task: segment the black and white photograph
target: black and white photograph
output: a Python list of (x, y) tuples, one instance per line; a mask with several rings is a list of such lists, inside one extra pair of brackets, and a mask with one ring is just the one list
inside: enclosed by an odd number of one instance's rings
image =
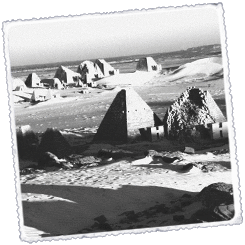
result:
[(18, 208), (20, 239), (29, 242), (102, 236), (106, 234), (120, 234), (175, 230), (182, 228), (208, 227), (242, 223), (239, 195), (239, 179), (236, 158), (229, 76), (229, 61), (227, 52), (224, 10), (222, 3), (214, 3), (177, 7), (164, 7), (108, 13), (102, 13), (23, 20), (4, 21), (3, 26), (4, 50), (7, 82), (9, 95), (10, 122), (12, 134), (16, 197)]

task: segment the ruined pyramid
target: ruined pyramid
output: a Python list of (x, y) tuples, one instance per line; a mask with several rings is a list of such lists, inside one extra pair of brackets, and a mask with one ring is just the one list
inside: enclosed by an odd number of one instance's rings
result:
[(190, 87), (183, 93), (181, 95), (173, 104), (167, 111), (163, 120), (164, 125), (165, 129), (165, 135), (168, 136), (173, 136), (173, 135), (177, 136), (180, 131), (185, 129), (189, 127), (189, 126), (206, 125), (210, 123), (221, 122), (227, 121), (222, 112), (208, 91), (204, 91), (198, 88)]
[(150, 127), (162, 125), (162, 121), (158, 117), (140, 96), (131, 88), (122, 89), (116, 96), (106, 114), (102, 121), (94, 138), (94, 142), (106, 142), (125, 143), (132, 139), (133, 139), (140, 135), (139, 128)]

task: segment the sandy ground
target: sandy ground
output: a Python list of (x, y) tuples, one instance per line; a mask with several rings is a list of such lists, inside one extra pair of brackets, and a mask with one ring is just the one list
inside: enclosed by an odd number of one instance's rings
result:
[[(229, 153), (218, 155), (214, 155), (203, 150), (194, 155), (180, 153), (181, 160), (168, 165), (161, 160), (154, 160), (150, 157), (141, 157), (137, 159), (130, 158), (115, 160), (109, 159), (105, 165), (83, 169), (48, 171), (42, 171), (20, 176), (23, 207), (24, 227), (22, 237), (31, 240), (35, 240), (48, 236), (77, 234), (93, 225), (97, 216), (104, 215), (115, 230), (132, 229), (142, 227), (149, 227), (179, 225), (173, 219), (173, 214), (164, 215), (143, 219), (130, 228), (128, 224), (118, 223), (123, 212), (131, 211), (139, 212), (158, 204), (165, 204), (176, 209), (175, 214), (183, 214), (188, 218), (198, 207), (188, 206), (178, 210), (178, 200), (185, 194), (194, 195), (208, 185), (217, 182), (232, 183)], [(132, 86), (162, 120), (168, 107), (190, 86), (195, 86), (209, 91), (226, 116), (224, 82), (222, 78), (213, 80), (209, 79), (199, 80), (192, 71), (190, 80), (188, 76), (188, 70), (180, 70), (185, 76), (185, 82), (177, 81), (169, 82), (169, 75), (165, 76), (156, 73), (138, 72), (127, 74), (121, 74), (100, 80), (99, 86), (106, 85), (108, 88), (91, 88), (89, 94), (80, 94), (81, 87), (60, 91), (61, 98), (40, 103), (32, 106), (27, 102), (16, 104), (14, 109), (16, 125), (30, 125), (35, 132), (43, 132), (49, 127), (55, 127), (61, 129), (75, 130), (93, 133), (99, 125), (112, 101), (120, 89), (126, 86)], [(195, 166), (188, 171), (181, 171), (183, 165), (197, 162), (219, 164), (224, 168), (217, 171), (205, 173)], [(126, 145), (121, 147), (126, 150), (137, 149), (142, 153), (146, 149), (151, 149), (151, 142), (144, 145)], [(102, 146), (92, 145), (83, 153), (89, 155), (96, 154)], [(168, 142), (163, 141), (160, 150), (167, 146)], [(219, 66), (214, 65), (215, 71), (220, 73)], [(208, 63), (208, 75), (213, 73)], [(197, 68), (198, 75), (202, 70)], [(109, 144), (106, 148), (110, 148)]]
[[(94, 218), (104, 214), (110, 224), (117, 224), (123, 212), (130, 211), (140, 212), (157, 204), (164, 204), (169, 205), (180, 198), (185, 194), (193, 195), (200, 191), (206, 186), (212, 183), (219, 182), (232, 183), (229, 158), (229, 154), (214, 155), (210, 153), (190, 155), (182, 153), (181, 156), (184, 160), (170, 164), (165, 163), (160, 160), (152, 160), (151, 156), (135, 160), (130, 158), (118, 161), (108, 160), (107, 165), (85, 169), (65, 170), (53, 171), (21, 176), (21, 186), (24, 217), (24, 236), (34, 240), (47, 236), (66, 235), (79, 233), (82, 229), (90, 227), (94, 224)], [(195, 167), (188, 171), (182, 171), (181, 169), (185, 164), (197, 161), (222, 163), (226, 170), (204, 173), (199, 168)], [(163, 220), (165, 225), (175, 225), (180, 224), (172, 220), (172, 215), (162, 215), (159, 217), (151, 217), (136, 224), (148, 227), (150, 222), (152, 227), (159, 226)], [(184, 214), (187, 218), (197, 209), (193, 208), (187, 207), (175, 214)], [(122, 224), (118, 229), (127, 229), (130, 225)]]
[(137, 72), (136, 73), (122, 74), (108, 78), (102, 79), (101, 83), (107, 84), (108, 80), (112, 83), (118, 82), (118, 84), (109, 89), (105, 89), (91, 88), (89, 94), (83, 94), (79, 93), (82, 88), (77, 88), (60, 91), (61, 95), (61, 98), (59, 98), (33, 105), (27, 102), (16, 104), (14, 112), (15, 114), (16, 125), (24, 125), (29, 124), (35, 132), (43, 132), (49, 127), (55, 127), (59, 129), (75, 128), (80, 127), (94, 127), (99, 125), (117, 93), (123, 88), (128, 81), (141, 81), (142, 85), (131, 85), (135, 90), (148, 104), (162, 120), (168, 107), (179, 97), (181, 93), (185, 91), (188, 86), (195, 86), (204, 90), (208, 90), (221, 108), (222, 112), (226, 115), (225, 98), (223, 79), (219, 79), (208, 82), (196, 81), (180, 84), (177, 82), (170, 83), (161, 81), (166, 78), (155, 73)]

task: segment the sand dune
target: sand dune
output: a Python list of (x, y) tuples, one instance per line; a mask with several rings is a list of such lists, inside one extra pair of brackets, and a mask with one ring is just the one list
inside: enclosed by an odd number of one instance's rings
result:
[(185, 79), (183, 80), (190, 79), (204, 79), (211, 78), (214, 76), (220, 77), (223, 73), (222, 58), (216, 57), (212, 57), (214, 58), (207, 58), (195, 61), (181, 66), (173, 72), (173, 73), (166, 77), (166, 81), (174, 81), (180, 79)]
[(168, 75), (164, 75), (157, 72), (147, 72), (137, 71), (133, 73), (129, 73), (114, 75), (116, 76), (107, 77), (98, 81), (98, 84), (102, 86), (104, 85), (109, 86), (140, 86), (149, 84), (156, 85), (160, 83), (162, 84), (175, 81), (186, 82), (194, 81), (199, 80), (210, 80), (217, 79), (223, 76), (222, 58), (218, 57), (208, 58), (202, 59), (189, 63), (183, 65), (178, 68)]
[(136, 86), (140, 86), (150, 81), (153, 77), (157, 75), (157, 73), (155, 72), (151, 72), (137, 71), (133, 73), (128, 73), (120, 74), (108, 77), (105, 78), (98, 81), (97, 80), (98, 85), (117, 86), (123, 85), (124, 86), (129, 85)]

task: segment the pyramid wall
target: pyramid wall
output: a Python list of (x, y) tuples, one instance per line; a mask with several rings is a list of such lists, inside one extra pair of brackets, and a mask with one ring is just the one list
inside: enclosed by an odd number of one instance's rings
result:
[(187, 129), (189, 126), (204, 125), (211, 123), (220, 122), (224, 122), (226, 120), (217, 104), (215, 102), (210, 94), (206, 91), (196, 88), (188, 88), (173, 104), (167, 111), (163, 120), (165, 128), (165, 132), (167, 136), (175, 138), (179, 135), (180, 131)]
[(206, 99), (208, 107), (209, 109), (210, 107), (210, 114), (213, 118), (215, 122), (225, 122), (227, 121), (222, 112), (214, 100), (211, 95), (208, 91), (204, 91), (206, 92)]
[(113, 101), (105, 116), (102, 121), (94, 138), (94, 141), (108, 142), (119, 142), (121, 141), (126, 142), (127, 140), (127, 133), (126, 112), (126, 92), (125, 90), (121, 90), (117, 95)]
[(161, 69), (161, 65), (158, 65), (154, 60), (152, 57), (148, 57), (144, 58), (141, 58), (138, 62), (136, 68), (136, 70), (143, 71), (151, 72), (152, 71), (156, 71)]
[(136, 92), (131, 89), (122, 89), (116, 96), (106, 114), (100, 125), (98, 130), (94, 138), (94, 141), (107, 142), (126, 142), (130, 139), (135, 137), (140, 134), (139, 129), (144, 127), (148, 127), (157, 126), (162, 124), (161, 120), (157, 117), (151, 109)]
[[(152, 110), (142, 99), (135, 91), (131, 89), (127, 89), (127, 98), (126, 102), (127, 116), (127, 127), (128, 135), (133, 135), (139, 132), (139, 128), (151, 127), (155, 126), (154, 112)], [(155, 124), (159, 124), (159, 122)]]
[(114, 71), (114, 68), (108, 63), (103, 59), (98, 59), (95, 61), (95, 65), (96, 63), (102, 72), (104, 76), (109, 76), (112, 74), (110, 73)]
[(25, 82), (25, 84), (26, 86), (31, 88), (34, 87), (38, 87), (42, 86), (40, 83), (41, 80), (40, 79), (36, 73), (32, 73), (30, 74), (29, 74)]

